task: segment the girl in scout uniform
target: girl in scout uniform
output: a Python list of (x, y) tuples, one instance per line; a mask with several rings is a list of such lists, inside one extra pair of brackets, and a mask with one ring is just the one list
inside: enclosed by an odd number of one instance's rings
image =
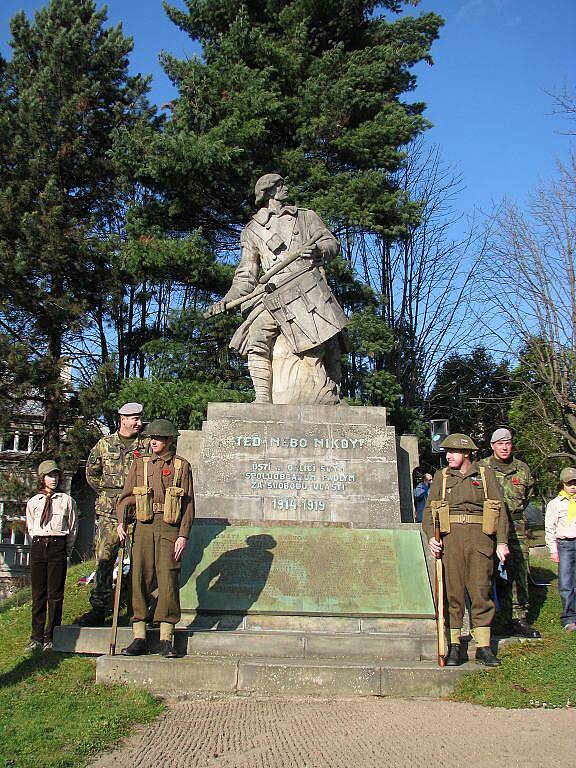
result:
[(78, 528), (78, 515), (76, 503), (73, 498), (59, 489), (60, 472), (55, 460), (45, 460), (38, 466), (39, 490), (28, 502), (26, 508), (26, 522), (27, 532), (32, 541), (30, 551), (32, 600), (32, 635), (25, 649), (29, 653), (51, 650), (54, 627), (61, 624), (67, 564), (73, 550)]

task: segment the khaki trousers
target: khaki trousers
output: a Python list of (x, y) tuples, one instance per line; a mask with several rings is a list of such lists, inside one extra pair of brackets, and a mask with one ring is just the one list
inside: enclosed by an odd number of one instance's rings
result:
[(445, 578), (449, 629), (462, 629), (465, 606), (465, 594), (467, 590), (471, 604), (471, 620), (473, 627), (489, 627), (496, 611), (490, 596), (495, 546), (493, 538), (483, 533), (480, 524), (470, 523), (451, 523), (451, 531), (443, 537)]
[(174, 560), (174, 545), (179, 534), (179, 525), (169, 525), (163, 521), (163, 513), (154, 515), (153, 521), (145, 522), (136, 521), (132, 550), (132, 589), (133, 621), (146, 621), (152, 592), (156, 581), (158, 588), (158, 598), (153, 617), (153, 622), (165, 622), (175, 625), (180, 619), (179, 583), (180, 579), (180, 563)]

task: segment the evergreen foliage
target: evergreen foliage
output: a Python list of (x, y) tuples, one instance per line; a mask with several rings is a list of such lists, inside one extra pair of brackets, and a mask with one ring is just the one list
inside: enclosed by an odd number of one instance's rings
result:
[(121, 206), (115, 164), (110, 154), (118, 128), (134, 125), (149, 112), (144, 99), (148, 80), (128, 75), (128, 55), (132, 49), (132, 40), (123, 35), (120, 27), (104, 28), (106, 11), (97, 11), (93, 0), (52, 0), (29, 21), (21, 11), (11, 20), (13, 58), (2, 62), (0, 82), (0, 317), (7, 318), (8, 340), (13, 341), (12, 317), (16, 314), (26, 322), (27, 335), (15, 369), (24, 369), (28, 360), (38, 357), (43, 376), (28, 379), (45, 407), (48, 448), (57, 452), (65, 401), (61, 372), (65, 339), (86, 329), (88, 312), (102, 301), (102, 278), (107, 271), (106, 254), (102, 244)]
[(427, 126), (422, 103), (407, 104), (401, 96), (416, 87), (412, 66), (423, 60), (430, 62), (430, 46), (437, 36), (442, 19), (433, 14), (390, 20), (386, 17), (401, 11), (402, 3), (391, 0), (379, 3), (356, 0), (334, 0), (328, 3), (315, 0), (251, 0), (244, 2), (186, 0), (187, 12), (165, 5), (168, 15), (180, 29), (202, 44), (203, 56), (181, 61), (166, 53), (162, 62), (179, 91), (167, 129), (159, 136), (144, 132), (130, 138), (129, 155), (137, 163), (141, 181), (159, 192), (171, 225), (182, 232), (201, 228), (207, 237), (235, 235), (234, 227), (248, 216), (254, 179), (272, 169), (285, 175), (297, 194), (298, 202), (308, 205), (334, 222), (400, 235), (417, 214), (418, 206), (408, 201), (391, 176), (403, 160), (403, 147)]
[(483, 456), (490, 453), (490, 436), (497, 427), (508, 426), (508, 413), (511, 402), (517, 391), (513, 383), (508, 361), (504, 360), (497, 361), (484, 347), (478, 346), (469, 354), (450, 354), (439, 368), (434, 386), (430, 393), (427, 403), (428, 417), (432, 419), (443, 418), (450, 419), (451, 432), (460, 432), (470, 435), (479, 447)]

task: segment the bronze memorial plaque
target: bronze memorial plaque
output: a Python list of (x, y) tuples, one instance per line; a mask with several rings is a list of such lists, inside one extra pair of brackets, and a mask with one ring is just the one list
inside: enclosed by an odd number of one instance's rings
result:
[(184, 555), (182, 573), (181, 602), (183, 610), (222, 613), (333, 615), (384, 617), (434, 617), (434, 609), (420, 534), (417, 530), (274, 526), (260, 527), (206, 523), (193, 526), (190, 544)]

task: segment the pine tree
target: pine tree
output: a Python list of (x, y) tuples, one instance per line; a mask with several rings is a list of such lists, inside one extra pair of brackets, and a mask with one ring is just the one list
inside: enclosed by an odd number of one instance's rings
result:
[(408, 222), (416, 220), (419, 206), (408, 201), (392, 177), (404, 157), (403, 148), (427, 126), (422, 103), (406, 104), (401, 96), (415, 87), (416, 79), (410, 68), (422, 60), (430, 61), (430, 48), (443, 21), (434, 14), (388, 20), (387, 16), (399, 12), (403, 3), (393, 0), (380, 3), (353, 0), (249, 0), (243, 2), (186, 0), (187, 13), (166, 4), (167, 13), (177, 26), (202, 44), (203, 57), (180, 61), (164, 53), (164, 67), (179, 91), (167, 129), (156, 137), (147, 132), (134, 137), (128, 155), (139, 166), (141, 180), (158, 191), (172, 228), (185, 232), (200, 229), (218, 245), (226, 235), (237, 237), (235, 228), (252, 210), (253, 181), (264, 172), (277, 171), (287, 176), (299, 203), (308, 205), (327, 217), (341, 232), (346, 227), (361, 227), (393, 236), (403, 233)]
[(117, 169), (111, 154), (117, 132), (150, 117), (144, 97), (148, 86), (146, 78), (128, 76), (128, 56), (132, 49), (132, 40), (124, 36), (120, 27), (105, 28), (106, 13), (89, 0), (52, 0), (29, 21), (22, 11), (11, 20), (13, 58), (0, 64), (0, 316), (10, 336), (14, 314), (25, 318), (30, 328), (30, 354), (39, 355), (45, 376), (35, 383), (45, 407), (48, 450), (57, 451), (65, 396), (61, 373), (68, 341), (86, 325), (86, 313), (101, 301), (101, 281), (107, 270), (106, 251), (98, 241), (107, 236), (109, 227), (121, 208)]

